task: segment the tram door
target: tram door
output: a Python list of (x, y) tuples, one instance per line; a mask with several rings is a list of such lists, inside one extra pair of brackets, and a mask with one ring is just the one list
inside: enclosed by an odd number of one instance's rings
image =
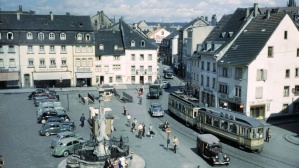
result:
[(241, 126), (239, 128), (239, 137), (238, 135), (239, 138), (238, 143), (239, 141), (239, 146), (244, 146), (245, 142), (244, 138), (245, 136), (246, 131), (247, 133), (247, 128), (245, 128)]

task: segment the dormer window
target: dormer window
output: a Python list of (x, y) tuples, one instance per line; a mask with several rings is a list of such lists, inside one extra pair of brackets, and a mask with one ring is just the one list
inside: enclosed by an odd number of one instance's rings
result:
[(99, 50), (104, 50), (104, 45), (102, 44), (99, 45)]
[(226, 34), (226, 32), (222, 32), (221, 37), (224, 38)]
[(31, 32), (29, 32), (26, 34), (27, 38), (28, 39), (33, 39), (33, 36)]
[(114, 45), (114, 50), (117, 50), (118, 48), (118, 46), (116, 45)]
[(85, 40), (88, 41), (90, 41), (90, 35), (88, 34), (85, 35)]
[(229, 32), (229, 37), (232, 37), (234, 33), (233, 32)]
[(38, 39), (40, 40), (44, 40), (44, 33), (40, 33), (42, 32), (38, 33)]
[(82, 35), (83, 34), (79, 33), (77, 35), (77, 40), (82, 40)]
[(12, 40), (13, 38), (13, 33), (12, 32), (8, 32), (7, 34), (7, 38), (8, 40)]
[(66, 40), (66, 34), (65, 33), (61, 33), (60, 36), (60, 40)]
[(141, 43), (141, 47), (144, 47), (145, 45), (145, 41), (142, 40)]
[(54, 33), (50, 33), (49, 36), (49, 40), (55, 40), (55, 34)]
[(131, 47), (135, 47), (135, 41), (133, 39), (131, 42)]

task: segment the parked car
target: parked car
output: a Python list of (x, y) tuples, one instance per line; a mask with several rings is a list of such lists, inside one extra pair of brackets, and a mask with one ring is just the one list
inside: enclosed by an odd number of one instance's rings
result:
[(199, 134), (197, 137), (197, 142), (196, 142), (198, 153), (204, 157), (206, 159), (213, 165), (221, 165), (226, 164), (227, 166), (230, 162), (230, 159), (226, 154), (222, 153), (222, 146), (219, 139), (213, 135), (211, 134)]
[(51, 135), (60, 133), (66, 131), (72, 131), (73, 129), (73, 127), (67, 124), (65, 124), (57, 122), (49, 122), (42, 126), (40, 130), (39, 129), (39, 134), (43, 136), (49, 136)]
[(56, 95), (56, 91), (55, 90), (43, 89), (38, 89), (34, 91), (28, 96), (29, 100), (30, 100), (36, 96), (43, 95), (43, 94), (47, 94)]
[(152, 117), (155, 116), (159, 117), (164, 116), (164, 109), (163, 111), (162, 107), (160, 103), (158, 103), (154, 102), (156, 103), (151, 103), (150, 107), (149, 111), (150, 109), (150, 114)]
[(49, 95), (46, 95), (42, 96), (34, 97), (34, 101), (35, 107), (38, 107), (42, 102), (49, 101), (58, 101), (58, 98), (57, 100), (56, 96)]
[(55, 138), (53, 138), (50, 146), (53, 148), (58, 144), (62, 141), (61, 140), (66, 138), (73, 137), (78, 139), (79, 140), (84, 140), (82, 136), (78, 134), (73, 133), (75, 132), (65, 131), (67, 132), (62, 132), (58, 134), (57, 135)]
[(54, 109), (50, 109), (46, 111), (42, 111), (44, 112), (39, 116), (37, 118), (37, 122), (40, 123), (44, 124), (47, 120), (48, 118), (53, 117), (58, 115), (56, 111)]
[(46, 120), (46, 122), (67, 122), (71, 120), (68, 114), (58, 114), (57, 116), (51, 117)]
[(169, 81), (167, 80), (162, 80), (163, 88), (166, 89), (170, 88), (170, 86), (171, 86)]
[(82, 148), (83, 144), (84, 144), (84, 140), (82, 140), (72, 137), (68, 137), (70, 138), (65, 138), (60, 141), (54, 148), (51, 153), (54, 156), (63, 156), (65, 157), (69, 155), (70, 154), (74, 153), (76, 149), (78, 149)]

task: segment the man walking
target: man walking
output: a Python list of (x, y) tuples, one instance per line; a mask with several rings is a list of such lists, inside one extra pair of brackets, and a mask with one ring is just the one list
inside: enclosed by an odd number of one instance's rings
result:
[(123, 106), (124, 112), (125, 117), (126, 115), (126, 105), (125, 101)]
[(176, 153), (176, 149), (179, 144), (179, 142), (178, 137), (177, 139), (175, 135), (173, 139), (174, 153)]
[(142, 128), (143, 126), (142, 131), (142, 136), (145, 137), (144, 133), (145, 135), (145, 125), (146, 124), (142, 123)]
[(269, 140), (271, 137), (271, 132), (269, 127), (266, 131), (266, 142), (269, 142)]
[(142, 135), (143, 127), (141, 123), (140, 123), (138, 127), (138, 138), (142, 139)]
[(149, 133), (152, 140), (152, 138), (154, 133), (153, 130), (151, 123), (149, 126)]
[(131, 117), (129, 113), (127, 116), (127, 126), (130, 127), (131, 119)]
[(81, 123), (81, 127), (84, 127), (84, 123), (85, 119), (84, 113), (83, 112), (80, 118)]

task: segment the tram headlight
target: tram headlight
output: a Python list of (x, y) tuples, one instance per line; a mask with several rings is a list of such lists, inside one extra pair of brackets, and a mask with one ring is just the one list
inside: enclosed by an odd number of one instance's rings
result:
[(225, 153), (223, 157), (226, 158), (227, 157)]
[(216, 158), (218, 158), (218, 155), (216, 155)]

